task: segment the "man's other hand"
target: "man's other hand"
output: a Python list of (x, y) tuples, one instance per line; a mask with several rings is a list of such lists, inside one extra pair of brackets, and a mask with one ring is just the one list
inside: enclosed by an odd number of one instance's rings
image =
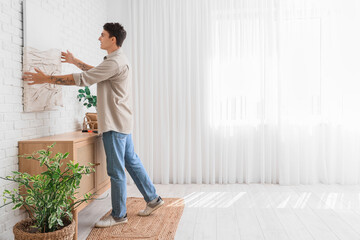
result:
[(67, 52), (61, 52), (61, 62), (64, 63), (75, 64), (75, 59), (72, 53), (67, 50)]
[(29, 85), (40, 84), (49, 83), (49, 81), (48, 76), (43, 73), (42, 71), (37, 68), (35, 68), (33, 69), (37, 72), (36, 73), (30, 72), (24, 72), (23, 79), (25, 82), (26, 80)]

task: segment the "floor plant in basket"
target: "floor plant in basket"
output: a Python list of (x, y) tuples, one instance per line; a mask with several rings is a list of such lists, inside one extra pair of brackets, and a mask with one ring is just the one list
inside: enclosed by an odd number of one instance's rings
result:
[[(55, 142), (45, 150), (39, 150), (32, 154), (18, 156), (23, 158), (36, 160), (41, 166), (45, 166), (46, 170), (37, 175), (31, 175), (25, 172), (14, 171), (12, 176), (1, 177), (1, 179), (14, 182), (19, 185), (19, 189), (16, 188), (12, 190), (7, 189), (3, 191), (4, 204), (0, 208), (13, 203), (13, 210), (23, 207), (28, 212), (29, 218), (15, 225), (14, 228), (15, 239), (25, 239), (27, 234), (35, 234), (41, 236), (41, 234), (47, 234), (59, 231), (68, 227), (74, 228), (72, 211), (82, 203), (86, 202), (92, 198), (92, 194), (86, 194), (80, 199), (76, 199), (77, 190), (80, 186), (80, 181), (83, 175), (91, 174), (95, 171), (91, 164), (88, 166), (83, 166), (72, 161), (64, 160), (68, 157), (69, 153), (57, 153), (53, 155), (51, 149), (55, 146)], [(24, 238), (17, 238), (16, 233), (20, 230), (26, 232), (21, 234), (25, 236)], [(58, 238), (60, 236), (55, 236), (54, 239)], [(73, 229), (72, 235), (75, 233)], [(67, 238), (71, 239), (71, 235)], [(65, 236), (61, 238), (67, 239)]]

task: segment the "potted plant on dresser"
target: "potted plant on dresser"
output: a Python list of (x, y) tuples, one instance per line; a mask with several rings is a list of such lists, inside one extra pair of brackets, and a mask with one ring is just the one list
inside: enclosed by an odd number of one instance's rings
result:
[(18, 157), (39, 161), (40, 166), (46, 166), (46, 171), (33, 176), (25, 172), (21, 173), (13, 170), (13, 176), (1, 177), (2, 179), (14, 182), (19, 185), (19, 189), (7, 190), (3, 192), (4, 205), (0, 206), (3, 207), (9, 204), (14, 204), (13, 209), (18, 209), (22, 206), (28, 213), (30, 217), (19, 222), (13, 227), (14, 236), (16, 240), (57, 239), (72, 240), (75, 232), (75, 222), (73, 219), (72, 211), (82, 203), (86, 202), (92, 198), (92, 194), (85, 194), (82, 199), (76, 200), (75, 195), (80, 186), (80, 181), (83, 175), (93, 174), (94, 170), (91, 163), (89, 166), (82, 166), (72, 161), (67, 161), (65, 166), (62, 160), (66, 159), (69, 153), (57, 153), (53, 156), (51, 150), (55, 143), (43, 150), (40, 150), (32, 154), (23, 155)]
[[(79, 101), (79, 102), (83, 101), (83, 105), (88, 109), (92, 107), (97, 107), (97, 96), (91, 94), (89, 87), (85, 86), (84, 89), (80, 89), (79, 88), (77, 97)], [(95, 131), (95, 133), (98, 129), (97, 120), (97, 113), (86, 112), (83, 123), (83, 132), (91, 131)]]

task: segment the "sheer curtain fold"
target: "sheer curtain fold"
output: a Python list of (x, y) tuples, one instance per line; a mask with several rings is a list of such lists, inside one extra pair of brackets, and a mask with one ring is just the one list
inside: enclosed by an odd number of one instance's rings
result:
[(359, 3), (354, 0), (339, 1), (311, 0), (179, 0), (131, 0), (131, 20), (132, 58), (134, 85), (135, 141), (137, 150), (155, 183), (261, 183), (298, 184), (329, 183), (352, 184), (359, 183), (360, 129), (357, 124), (360, 117), (357, 110), (360, 70), (357, 66), (360, 49), (358, 45), (360, 39), (357, 28)]

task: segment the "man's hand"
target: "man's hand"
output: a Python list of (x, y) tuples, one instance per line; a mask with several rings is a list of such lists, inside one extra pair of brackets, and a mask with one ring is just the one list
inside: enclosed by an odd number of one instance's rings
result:
[(24, 72), (23, 79), (25, 82), (26, 80), (29, 85), (40, 84), (49, 83), (49, 76), (45, 75), (42, 71), (37, 68), (35, 68), (36, 73), (30, 72)]
[(61, 62), (64, 63), (75, 64), (75, 59), (72, 53), (67, 50), (67, 52), (61, 52)]
[(86, 71), (92, 68), (93, 68), (93, 66), (86, 64), (73, 56), (73, 54), (67, 50), (67, 52), (61, 52), (61, 62), (64, 63), (68, 63), (73, 64), (79, 68), (84, 71)]

